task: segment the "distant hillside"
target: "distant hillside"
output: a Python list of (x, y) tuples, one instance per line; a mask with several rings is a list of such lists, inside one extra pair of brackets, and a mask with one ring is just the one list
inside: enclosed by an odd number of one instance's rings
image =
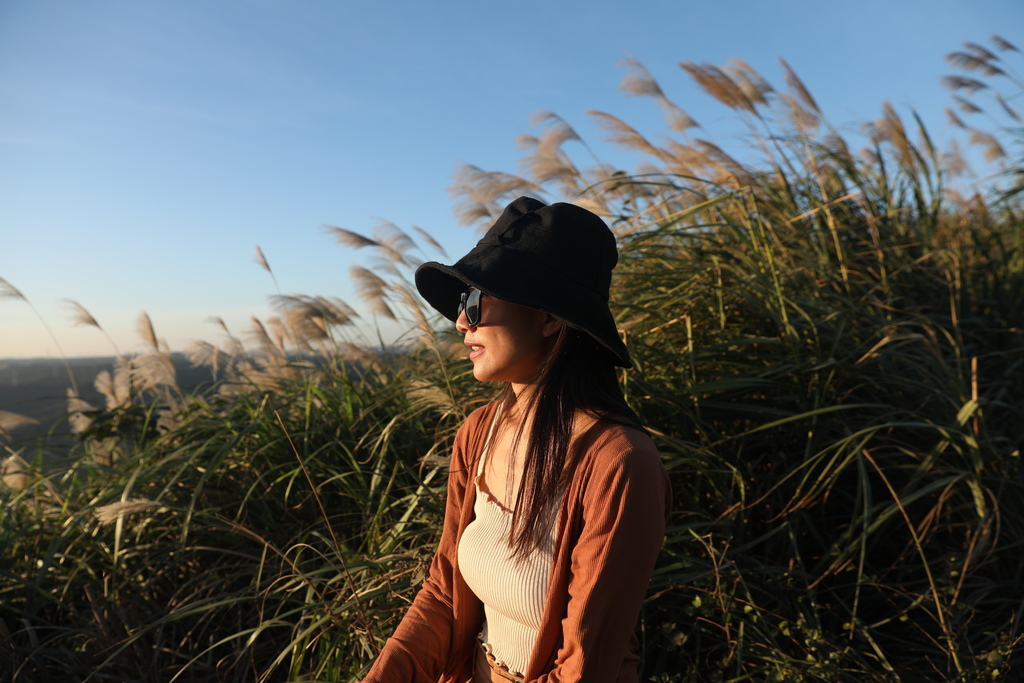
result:
[[(49, 448), (57, 448), (68, 443), (69, 432), (66, 421), (66, 393), (71, 384), (68, 372), (69, 366), (82, 398), (96, 405), (102, 405), (103, 399), (94, 387), (94, 380), (99, 373), (113, 368), (115, 358), (111, 357), (69, 359), (66, 366), (62, 359), (0, 359), (0, 410), (18, 414), (38, 420), (37, 424), (23, 426), (12, 431), (14, 449), (34, 445), (42, 437)], [(188, 391), (211, 381), (210, 369), (193, 367), (183, 354), (172, 354), (180, 387)], [(34, 448), (30, 448), (28, 455), (34, 456)]]

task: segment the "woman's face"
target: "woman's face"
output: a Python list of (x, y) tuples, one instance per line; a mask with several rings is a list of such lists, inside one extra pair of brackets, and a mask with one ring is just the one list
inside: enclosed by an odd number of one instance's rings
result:
[(479, 325), (469, 326), (463, 310), (456, 321), (456, 329), (465, 335), (465, 343), (470, 349), (469, 358), (474, 364), (474, 376), (481, 381), (508, 381), (517, 395), (536, 380), (540, 364), (550, 349), (562, 324), (550, 314), (483, 295), (480, 303), (481, 309)]

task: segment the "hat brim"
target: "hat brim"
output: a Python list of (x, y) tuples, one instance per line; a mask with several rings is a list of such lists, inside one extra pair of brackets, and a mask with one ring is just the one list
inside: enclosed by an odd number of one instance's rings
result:
[(610, 353), (614, 364), (626, 368), (632, 367), (628, 351), (619, 336), (615, 322), (606, 302), (590, 291), (580, 287), (558, 271), (552, 270), (543, 277), (524, 277), (517, 289), (510, 289), (507, 279), (493, 274), (519, 270), (525, 274), (538, 267), (537, 261), (522, 259), (516, 252), (496, 250), (488, 254), (496, 263), (466, 264), (460, 261), (451, 267), (434, 261), (421, 264), (415, 274), (415, 283), (420, 293), (433, 308), (453, 322), (457, 319), (461, 294), (471, 286), (488, 295), (510, 302), (550, 313), (567, 324), (586, 333)]

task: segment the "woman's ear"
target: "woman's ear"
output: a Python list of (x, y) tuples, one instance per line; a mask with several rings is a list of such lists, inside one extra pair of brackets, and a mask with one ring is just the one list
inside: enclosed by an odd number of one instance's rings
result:
[(551, 337), (559, 333), (563, 327), (564, 323), (549, 313), (544, 313), (545, 317), (543, 322), (542, 333), (545, 337)]

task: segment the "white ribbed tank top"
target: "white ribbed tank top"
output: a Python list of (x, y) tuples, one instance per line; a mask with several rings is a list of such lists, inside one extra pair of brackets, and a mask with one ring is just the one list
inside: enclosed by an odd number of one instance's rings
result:
[(553, 524), (546, 545), (521, 562), (511, 559), (510, 535), (512, 512), (504, 507), (482, 486), (484, 466), (498, 414), (496, 415), (487, 436), (476, 475), (475, 519), (464, 530), (458, 549), (458, 561), (463, 578), (484, 605), (485, 617), (481, 633), (481, 641), (498, 663), (507, 667), (509, 671), (520, 676), (524, 674), (539, 631), (553, 559), (555, 529)]

